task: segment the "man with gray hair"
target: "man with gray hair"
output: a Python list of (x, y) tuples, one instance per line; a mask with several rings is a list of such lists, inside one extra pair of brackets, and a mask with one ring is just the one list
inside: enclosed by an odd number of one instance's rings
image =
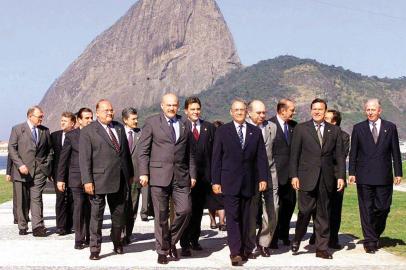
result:
[[(251, 215), (249, 229), (249, 238), (248, 242), (251, 250), (255, 248), (256, 244), (256, 240), (258, 237), (258, 245), (257, 250), (262, 257), (269, 257), (270, 253), (268, 248), (270, 244), (277, 225), (277, 214), (279, 209), (278, 194), (278, 182), (275, 163), (273, 156), (272, 151), (277, 129), (276, 124), (270, 121), (265, 121), (267, 112), (265, 104), (259, 100), (253, 100), (248, 105), (248, 115), (247, 122), (253, 124), (261, 129), (263, 138), (264, 139), (269, 168), (267, 190), (261, 193), (256, 190), (256, 194), (251, 203)], [(256, 235), (256, 219), (258, 212), (262, 212), (262, 223), (257, 236)], [(260, 206), (262, 206), (262, 211), (258, 211)]]
[(13, 127), (11, 133), (9, 141), (8, 151), (13, 164), (12, 178), (15, 182), (16, 187), (18, 226), (20, 235), (26, 235), (28, 228), (28, 220), (26, 200), (30, 198), (31, 217), (33, 236), (40, 237), (46, 236), (46, 229), (44, 225), (42, 193), (46, 184), (46, 179), (51, 176), (53, 153), (51, 139), (49, 129), (41, 125), (44, 115), (43, 110), (38, 106), (33, 106), (27, 110), (27, 121)]
[[(351, 146), (349, 162), (349, 183), (357, 183), (357, 189), (361, 223), (364, 239), (363, 244), (365, 252), (372, 254), (378, 250), (379, 246), (379, 237), (384, 231), (392, 200), (393, 184), (400, 184), (402, 177), (402, 164), (397, 130), (396, 125), (391, 122), (381, 119), (382, 108), (378, 99), (371, 99), (366, 102), (364, 107), (367, 120), (354, 125), (351, 138)], [(392, 169), (392, 161), (393, 163), (393, 172)]]

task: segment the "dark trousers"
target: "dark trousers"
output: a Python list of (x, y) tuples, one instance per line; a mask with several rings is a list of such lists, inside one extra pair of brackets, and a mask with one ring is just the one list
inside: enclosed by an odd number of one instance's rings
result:
[(71, 231), (73, 224), (73, 202), (72, 193), (70, 188), (66, 188), (64, 192), (59, 191), (55, 182), (54, 184), (56, 197), (55, 209), (56, 217), (56, 227), (58, 230), (62, 230), (67, 232)]
[[(13, 181), (13, 211), (14, 223), (18, 224), (18, 216), (17, 205), (18, 205), (17, 201), (17, 197), (16, 186), (15, 181)], [(29, 209), (30, 201), (29, 194), (27, 194), (23, 197), (27, 200), (23, 203), (20, 204), (24, 206), (23, 209), (25, 212), (24, 216), (27, 217), (27, 221), (29, 221)], [(29, 190), (28, 191), (29, 193)]]
[(275, 244), (277, 243), (278, 239), (288, 240), (289, 238), (290, 223), (296, 204), (296, 191), (292, 187), (290, 182), (284, 185), (280, 185), (278, 190), (279, 200), (278, 222), (272, 239), (272, 243)]
[[(191, 214), (191, 204), (190, 187), (185, 187), (179, 186), (176, 182), (172, 182), (168, 187), (151, 186), (151, 193), (154, 210), (155, 219), (154, 220), (154, 229), (156, 241), (156, 250), (158, 254), (167, 255), (171, 246), (175, 245), (179, 240), (187, 226), (189, 222)], [(175, 216), (169, 228), (169, 201), (171, 197), (173, 199)]]
[(91, 206), (90, 223), (90, 252), (100, 252), (101, 248), (102, 236), (102, 230), (103, 218), (106, 202), (105, 198), (107, 197), (107, 201), (110, 209), (111, 219), (112, 224), (110, 236), (114, 245), (121, 245), (121, 233), (123, 228), (125, 224), (125, 201), (127, 185), (124, 180), (124, 177), (121, 177), (121, 181), (119, 191), (115, 193), (103, 194), (96, 194), (92, 196), (89, 196)]
[(90, 203), (88, 195), (84, 192), (83, 188), (69, 188), (72, 190), (73, 204), (73, 227), (75, 231), (75, 244), (79, 244), (87, 242), (90, 240), (90, 233), (89, 229), (90, 219)]
[(236, 196), (224, 195), (224, 206), (227, 223), (227, 238), (231, 256), (234, 256), (250, 252), (247, 246), (247, 242), (249, 239), (250, 222), (251, 214), (250, 216), (251, 202), (252, 198), (248, 198), (241, 196)]
[(297, 220), (294, 240), (300, 242), (306, 233), (312, 215), (314, 215), (314, 229), (316, 237), (316, 250), (327, 250), (330, 234), (330, 228), (329, 224), (330, 220), (330, 203), (331, 193), (327, 189), (322, 176), (320, 176), (317, 184), (314, 190), (310, 191), (305, 191), (299, 190), (298, 195), (298, 203), (299, 211)]
[(393, 185), (384, 185), (378, 186), (357, 184), (357, 189), (361, 223), (364, 239), (364, 246), (369, 246), (376, 247), (378, 241), (380, 236), (384, 231), (392, 200), (393, 189)]
[(198, 181), (195, 187), (191, 190), (192, 208), (192, 212), (189, 224), (183, 233), (180, 240), (180, 245), (183, 247), (188, 247), (191, 245), (197, 245), (201, 232), (201, 224), (203, 213), (205, 203), (208, 191), (208, 187), (209, 183), (201, 182), (203, 181)]

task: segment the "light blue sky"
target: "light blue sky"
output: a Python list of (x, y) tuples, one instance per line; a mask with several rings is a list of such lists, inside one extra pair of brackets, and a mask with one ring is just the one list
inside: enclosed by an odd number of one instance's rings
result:
[[(259, 61), (285, 54), (315, 59), (323, 63), (340, 66), (362, 74), (392, 77), (406, 76), (406, 1), (348, 0), (335, 1), (331, 0), (217, 0), (232, 33), (241, 59), (244, 65), (251, 65)], [(111, 25), (128, 10), (135, 0), (2, 0), (0, 4), (0, 103), (0, 140), (8, 138), (12, 125), (24, 120), (27, 107), (39, 102), (50, 85), (85, 48), (96, 36)]]

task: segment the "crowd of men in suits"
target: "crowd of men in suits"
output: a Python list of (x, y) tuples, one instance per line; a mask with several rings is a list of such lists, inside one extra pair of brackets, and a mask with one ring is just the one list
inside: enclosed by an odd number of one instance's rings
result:
[[(379, 247), (379, 238), (384, 230), (392, 199), (393, 185), (401, 183), (402, 173), (398, 134), (394, 124), (381, 118), (382, 109), (378, 99), (369, 99), (364, 106), (367, 120), (354, 126), (351, 138), (351, 149), (349, 135), (340, 129), (341, 115), (337, 110), (328, 110), (326, 100), (315, 98), (310, 105), (310, 120), (299, 124), (294, 121), (295, 103), (287, 98), (278, 102), (275, 116), (267, 120), (267, 107), (261, 100), (253, 100), (248, 104), (242, 99), (233, 100), (230, 107), (232, 121), (216, 128), (213, 124), (201, 119), (201, 101), (196, 97), (187, 98), (184, 106), (185, 116), (179, 116), (179, 101), (176, 95), (168, 93), (161, 98), (161, 113), (147, 118), (142, 129), (138, 128), (138, 114), (135, 108), (127, 108), (122, 111), (122, 124), (114, 120), (115, 112), (111, 103), (103, 98), (96, 105), (96, 121), (90, 108), (81, 108), (77, 114), (66, 112), (61, 115), (61, 130), (51, 133), (41, 123), (45, 114), (39, 106), (28, 108), (26, 121), (12, 128), (9, 143), (9, 158), (6, 178), (13, 181), (15, 222), (21, 236), (28, 233), (29, 211), (31, 215), (32, 234), (37, 237), (47, 236), (43, 213), (42, 193), (48, 177), (54, 183), (56, 194), (56, 228), (59, 235), (75, 232), (74, 249), (90, 248), (90, 260), (100, 260), (103, 216), (107, 199), (111, 214), (111, 236), (115, 254), (123, 254), (125, 245), (130, 243), (140, 200), (142, 196), (141, 219), (148, 222), (148, 216), (154, 215), (155, 244), (159, 265), (180, 258), (175, 244), (180, 240), (181, 256), (188, 257), (193, 255), (192, 251), (204, 249), (199, 243), (203, 210), (212, 198), (221, 198), (225, 210), (227, 235), (231, 265), (237, 266), (258, 256), (270, 257), (270, 249), (277, 249), (280, 241), (297, 254), (311, 218), (315, 229), (309, 243), (316, 245), (316, 258), (333, 259), (329, 249), (341, 249), (338, 239), (344, 190), (346, 183), (346, 157), (349, 152), (349, 183), (356, 183), (365, 251), (374, 254)], [(297, 200), (299, 209), (294, 238), (289, 240), (290, 222)]]

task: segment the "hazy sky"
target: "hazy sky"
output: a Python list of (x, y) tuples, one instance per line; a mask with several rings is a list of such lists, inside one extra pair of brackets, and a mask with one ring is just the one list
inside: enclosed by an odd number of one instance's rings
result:
[[(329, 0), (217, 0), (232, 33), (241, 59), (244, 65), (251, 65), (259, 61), (285, 54), (314, 59), (326, 64), (340, 66), (362, 74), (392, 77), (406, 76), (406, 1), (343, 0), (339, 1)], [(0, 140), (8, 138), (12, 125), (24, 121), (27, 107), (40, 101), (51, 84), (86, 47), (97, 35), (110, 26), (134, 4), (134, 0), (1, 0), (0, 5), (0, 113)]]

